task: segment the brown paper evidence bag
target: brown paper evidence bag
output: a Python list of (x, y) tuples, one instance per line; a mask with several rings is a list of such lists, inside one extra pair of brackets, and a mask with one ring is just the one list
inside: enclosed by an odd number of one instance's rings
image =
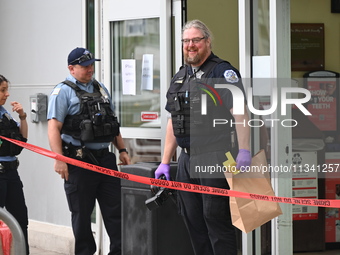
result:
[[(276, 202), (257, 200), (235, 197), (230, 197), (230, 206), (232, 221), (233, 225), (242, 231), (247, 233), (253, 230), (274, 218), (282, 214), (280, 205)], [(271, 196), (276, 196), (271, 185), (270, 178), (268, 171), (262, 171), (261, 166), (267, 166), (267, 163), (264, 150), (261, 150), (252, 158), (251, 169), (255, 169), (254, 166), (259, 170), (255, 171), (249, 171), (241, 173), (235, 175), (231, 173), (225, 172), (225, 175), (231, 190), (255, 194)]]

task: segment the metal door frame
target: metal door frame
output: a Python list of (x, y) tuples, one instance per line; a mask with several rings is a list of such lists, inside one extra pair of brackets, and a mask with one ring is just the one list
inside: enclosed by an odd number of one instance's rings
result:
[[(110, 22), (134, 19), (153, 18), (158, 16), (160, 24), (160, 78), (161, 90), (160, 94), (161, 114), (161, 128), (150, 130), (138, 130), (138, 136), (136, 131), (131, 128), (120, 128), (124, 138), (134, 138), (138, 137), (145, 138), (157, 138), (161, 139), (161, 147), (163, 148), (164, 144), (167, 118), (167, 113), (164, 107), (166, 103), (166, 99), (165, 95), (172, 76), (172, 17), (175, 23), (174, 34), (175, 42), (179, 42), (179, 46), (181, 46), (180, 35), (181, 37), (181, 25), (178, 27), (181, 23), (182, 17), (181, 0), (142, 0), (127, 0), (123, 1), (117, 0), (102, 0), (96, 1), (96, 11), (95, 16), (96, 22), (96, 52), (100, 53), (102, 61), (97, 67), (101, 71), (96, 74), (96, 79), (102, 82), (111, 90), (111, 71), (110, 60), (108, 56), (112, 56), (110, 44)], [(97, 241), (99, 254), (104, 254), (108, 253), (107, 249), (109, 242), (105, 229), (102, 222), (100, 214), (97, 214), (97, 222), (99, 223), (97, 227), (98, 235)], [(181, 54), (174, 57), (176, 63), (175, 65), (178, 69), (178, 59), (182, 58)], [(174, 48), (179, 48), (177, 43)]]
[[(270, 54), (269, 58), (270, 64), (270, 78), (275, 78), (276, 82), (281, 78), (291, 78), (290, 55), (290, 0), (283, 0), (279, 1), (273, 0), (269, 0), (270, 32)], [(252, 78), (252, 55), (250, 42), (252, 41), (251, 25), (252, 21), (251, 8), (250, 1), (244, 0), (239, 0), (239, 43), (240, 41), (239, 51), (240, 71), (243, 77)], [(293, 254), (292, 215), (292, 204), (280, 204), (283, 212), (282, 215), (272, 220), (272, 241), (271, 239), (272, 254)], [(291, 164), (291, 154), (292, 148), (291, 129), (278, 125), (271, 129), (271, 152), (272, 164), (285, 166)], [(287, 197), (291, 197), (292, 183), (288, 181), (291, 177), (286, 174), (278, 173), (272, 177), (273, 188), (277, 196)], [(258, 228), (255, 232), (255, 250), (253, 250), (253, 234), (242, 234), (242, 254), (246, 255), (261, 254), (261, 232)], [(280, 115), (280, 106), (277, 110), (274, 114), (273, 118), (278, 119), (283, 119)], [(255, 149), (258, 137), (255, 133), (252, 141)], [(281, 87), (288, 85), (277, 82), (276, 86), (280, 92)], [(290, 114), (289, 110), (285, 118), (290, 118)], [(278, 102), (279, 107), (281, 102)]]

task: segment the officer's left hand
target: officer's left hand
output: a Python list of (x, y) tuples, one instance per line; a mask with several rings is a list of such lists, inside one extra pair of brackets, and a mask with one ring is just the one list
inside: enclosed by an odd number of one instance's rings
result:
[(12, 110), (16, 112), (20, 115), (23, 115), (24, 113), (23, 107), (22, 106), (19, 102), (13, 101), (12, 103), (11, 101)]
[(117, 164), (120, 165), (127, 165), (131, 164), (130, 157), (129, 158), (128, 153), (124, 152), (122, 152), (121, 154), (120, 152), (119, 158), (121, 162), (122, 163)]
[(249, 150), (244, 149), (240, 149), (237, 156), (236, 161), (237, 164), (236, 169), (239, 169), (241, 172), (246, 170), (246, 168), (250, 166), (252, 158)]

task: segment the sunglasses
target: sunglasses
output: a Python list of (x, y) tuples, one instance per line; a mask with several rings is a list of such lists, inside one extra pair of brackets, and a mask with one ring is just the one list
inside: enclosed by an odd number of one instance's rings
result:
[(69, 63), (71, 64), (75, 62), (79, 62), (79, 64), (80, 64), (88, 60), (94, 59), (93, 58), (93, 57), (92, 53), (87, 53), (85, 54), (80, 57), (76, 59)]

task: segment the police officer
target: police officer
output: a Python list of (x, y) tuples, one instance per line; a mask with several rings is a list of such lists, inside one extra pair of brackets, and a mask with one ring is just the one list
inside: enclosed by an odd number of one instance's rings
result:
[[(5, 207), (7, 211), (13, 215), (20, 225), (24, 235), (26, 243), (26, 251), (29, 255), (28, 237), (27, 235), (28, 219), (28, 214), (23, 191), (23, 185), (17, 170), (19, 162), (16, 156), (19, 155), (23, 148), (3, 139), (0, 143), (0, 207)], [(9, 82), (4, 76), (0, 75), (0, 135), (6, 137), (26, 142), (28, 135), (28, 127), (26, 119), (26, 114), (21, 104), (15, 101), (11, 102), (12, 110), (13, 112), (17, 112), (19, 116), (20, 122), (18, 123), (12, 118), (10, 114), (3, 106), (9, 96), (8, 88)]]
[[(51, 150), (57, 153), (106, 168), (117, 170), (116, 154), (109, 152), (108, 148), (111, 141), (119, 151), (119, 160), (125, 165), (130, 164), (130, 160), (121, 135), (119, 131), (119, 124), (115, 115), (110, 95), (106, 88), (93, 78), (94, 70), (94, 62), (100, 60), (94, 58), (91, 52), (84, 48), (75, 48), (68, 56), (68, 67), (70, 74), (65, 80), (56, 86), (50, 95), (48, 109), (48, 134)], [(106, 229), (110, 239), (110, 255), (116, 255), (121, 254), (121, 192), (120, 179), (88, 170), (56, 160), (54, 166), (57, 173), (65, 180), (64, 186), (70, 210), (72, 214), (72, 225), (75, 238), (75, 255), (91, 255), (95, 253), (96, 247), (91, 228), (91, 215), (97, 198), (100, 207)]]
[[(182, 33), (183, 51), (185, 64), (173, 78), (167, 93), (167, 101), (166, 110), (171, 113), (171, 117), (168, 121), (164, 151), (162, 161), (155, 173), (155, 178), (165, 175), (170, 180), (170, 161), (177, 147), (181, 146), (182, 150), (178, 160), (177, 181), (227, 189), (229, 188), (223, 172), (207, 172), (208, 167), (218, 165), (223, 168), (223, 162), (227, 160), (225, 155), (226, 151), (231, 151), (236, 159), (238, 169), (249, 166), (251, 162), (251, 157), (249, 149), (250, 130), (247, 124), (249, 118), (246, 110), (241, 114), (233, 114), (233, 98), (229, 89), (215, 88), (215, 84), (226, 84), (235, 86), (244, 93), (244, 91), (239, 72), (230, 63), (219, 58), (211, 52), (211, 33), (204, 23), (198, 20), (189, 21), (184, 27)], [(178, 191), (178, 204), (179, 212), (183, 217), (189, 233), (194, 251), (196, 255), (237, 255), (235, 230), (231, 222), (229, 203), (228, 197), (189, 192)], [(226, 125), (213, 125), (214, 120), (226, 120)]]

